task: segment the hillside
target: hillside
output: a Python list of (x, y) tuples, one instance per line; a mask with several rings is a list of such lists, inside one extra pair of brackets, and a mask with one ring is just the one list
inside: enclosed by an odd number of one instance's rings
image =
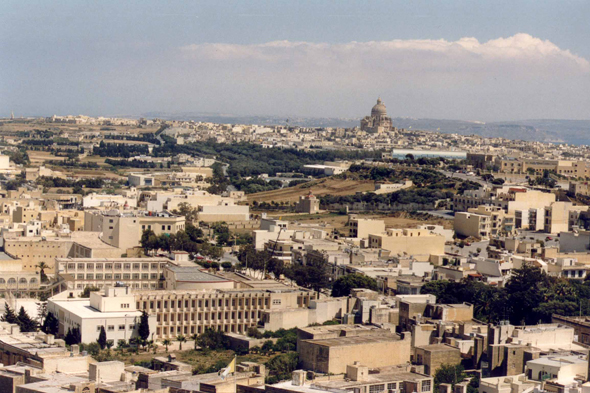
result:
[(310, 190), (315, 196), (331, 195), (340, 196), (349, 195), (353, 195), (357, 192), (374, 191), (374, 181), (368, 180), (343, 180), (330, 177), (313, 181), (293, 187), (251, 194), (247, 195), (248, 201), (267, 202), (274, 201), (278, 203), (283, 202), (296, 202), (300, 196), (308, 194)]

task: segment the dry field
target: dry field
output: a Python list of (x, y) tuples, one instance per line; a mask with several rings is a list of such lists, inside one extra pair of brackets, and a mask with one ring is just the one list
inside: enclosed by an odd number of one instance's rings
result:
[(352, 195), (358, 192), (374, 191), (374, 181), (368, 181), (346, 180), (335, 179), (330, 177), (313, 181), (295, 186), (276, 190), (268, 191), (246, 195), (249, 202), (255, 201), (260, 202), (270, 202), (274, 201), (278, 203), (283, 202), (296, 202), (300, 196), (308, 194), (310, 190), (315, 196), (330, 195), (342, 196), (345, 195)]
[[(402, 212), (398, 212), (390, 214), (356, 214), (360, 218), (384, 220), (386, 227), (394, 228), (415, 228), (423, 224), (442, 225), (449, 230), (453, 227), (453, 221), (430, 216), (426, 219), (422, 219), (412, 218), (408, 213)], [(299, 224), (314, 224), (323, 226), (327, 228), (331, 228), (340, 230), (345, 228), (349, 216), (332, 213), (319, 214), (315, 215), (293, 214), (288, 215), (275, 212), (272, 216), (295, 222)]]

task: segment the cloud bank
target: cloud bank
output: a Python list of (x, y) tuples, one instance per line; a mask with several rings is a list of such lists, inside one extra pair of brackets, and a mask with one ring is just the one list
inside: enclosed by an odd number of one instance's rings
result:
[(444, 40), (404, 40), (357, 42), (338, 44), (280, 41), (276, 41), (253, 45), (244, 45), (217, 43), (197, 44), (180, 47), (183, 54), (189, 58), (222, 62), (231, 61), (254, 61), (262, 63), (274, 63), (287, 62), (295, 65), (312, 64), (319, 66), (332, 66), (338, 64), (369, 67), (386, 64), (395, 69), (414, 62), (412, 69), (416, 67), (447, 71), (450, 65), (456, 73), (470, 67), (487, 67), (494, 64), (507, 64), (527, 66), (537, 64), (540, 69), (546, 69), (547, 64), (563, 66), (572, 71), (586, 72), (590, 71), (589, 61), (557, 46), (548, 40), (542, 40), (527, 34), (522, 33), (506, 38), (498, 38), (481, 44), (476, 38), (468, 37), (453, 42)]

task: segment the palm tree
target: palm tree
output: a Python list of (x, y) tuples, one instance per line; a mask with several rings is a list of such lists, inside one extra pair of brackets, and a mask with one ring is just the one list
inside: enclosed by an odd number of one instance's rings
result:
[(168, 346), (171, 345), (171, 340), (169, 339), (164, 339), (163, 341), (162, 339), (162, 344), (165, 346), (166, 350), (167, 353), (168, 351)]
[(179, 350), (182, 350), (182, 343), (187, 341), (187, 338), (183, 335), (178, 335), (175, 340), (179, 342)]
[(197, 348), (197, 340), (199, 336), (196, 332), (194, 335), (193, 333), (190, 337), (191, 340), (194, 340), (194, 350), (198, 349)]
[(45, 262), (41, 262), (36, 266), (40, 271), (40, 279), (41, 283), (44, 283), (48, 281), (48, 279), (45, 273), (45, 269), (49, 269), (49, 264), (48, 266)]

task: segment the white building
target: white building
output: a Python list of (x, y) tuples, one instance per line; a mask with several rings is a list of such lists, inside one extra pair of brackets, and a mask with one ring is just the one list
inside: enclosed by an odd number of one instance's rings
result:
[[(103, 325), (108, 339), (112, 340), (117, 346), (118, 340), (128, 340), (133, 337), (138, 337), (138, 330), (141, 313), (136, 306), (135, 296), (131, 294), (128, 287), (111, 287), (105, 289), (104, 293), (100, 292), (90, 292), (90, 299), (85, 298), (49, 299), (47, 307), (49, 312), (53, 313), (59, 320), (59, 335), (66, 335), (69, 329), (79, 328), (82, 343), (95, 342), (98, 338)], [(154, 315), (149, 317), (150, 333), (156, 333), (156, 317)]]

